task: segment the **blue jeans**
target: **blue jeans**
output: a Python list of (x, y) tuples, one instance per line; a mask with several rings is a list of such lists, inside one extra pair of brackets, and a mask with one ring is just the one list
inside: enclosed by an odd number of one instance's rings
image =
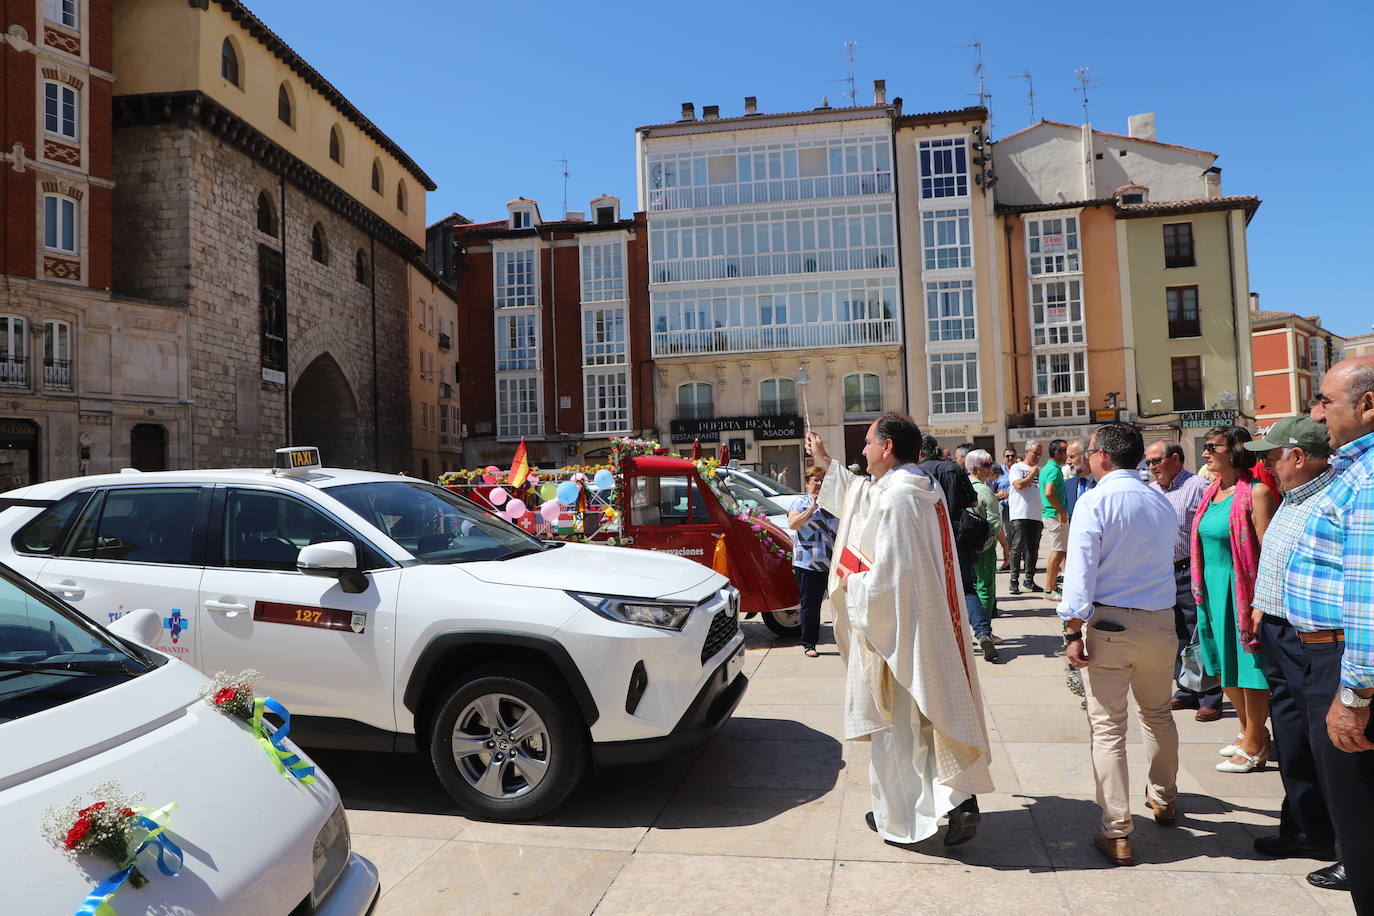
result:
[(797, 580), (800, 594), (801, 642), (804, 648), (815, 648), (819, 635), (821, 605), (824, 598), (829, 572), (794, 567), (793, 570)]
[(976, 640), (991, 635), (991, 625), (989, 613), (976, 593), (971, 592), (964, 595), (966, 609), (974, 635)]

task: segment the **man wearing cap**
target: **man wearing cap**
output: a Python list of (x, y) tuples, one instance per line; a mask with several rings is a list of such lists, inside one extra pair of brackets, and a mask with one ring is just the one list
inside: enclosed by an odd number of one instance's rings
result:
[(1371, 700), (1374, 696), (1374, 356), (1342, 360), (1328, 371), (1314, 400), (1311, 417), (1327, 427), (1336, 477), (1320, 495), (1286, 569), (1287, 615), (1301, 639), (1308, 672), (1309, 734), (1356, 912), (1374, 914), (1374, 727), (1371, 723)]
[[(1245, 449), (1266, 454), (1265, 463), (1274, 474), (1283, 497), (1263, 540), (1253, 601), (1254, 629), (1259, 636), (1264, 672), (1271, 689), (1270, 716), (1279, 753), (1279, 766), (1285, 789), (1278, 834), (1254, 840), (1256, 852), (1278, 858), (1303, 857), (1328, 861), (1334, 858), (1335, 835), (1308, 733), (1308, 705), (1324, 717), (1328, 702), (1324, 696), (1307, 694), (1303, 643), (1286, 616), (1284, 579), (1286, 566), (1320, 500), (1313, 499), (1327, 488), (1336, 474), (1329, 464), (1330, 446), (1325, 428), (1305, 415), (1279, 419), (1265, 436), (1243, 444)], [(1318, 887), (1346, 890), (1345, 870), (1339, 862), (1309, 874), (1308, 881)]]

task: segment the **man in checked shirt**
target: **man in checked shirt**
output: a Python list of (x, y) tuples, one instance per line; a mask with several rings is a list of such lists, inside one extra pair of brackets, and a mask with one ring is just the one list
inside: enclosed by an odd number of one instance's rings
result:
[(1329, 370), (1314, 401), (1311, 418), (1327, 426), (1337, 476), (1320, 496), (1286, 569), (1287, 617), (1300, 638), (1308, 667), (1309, 733), (1356, 911), (1374, 915), (1374, 732), (1369, 709), (1374, 692), (1374, 356), (1340, 361)]

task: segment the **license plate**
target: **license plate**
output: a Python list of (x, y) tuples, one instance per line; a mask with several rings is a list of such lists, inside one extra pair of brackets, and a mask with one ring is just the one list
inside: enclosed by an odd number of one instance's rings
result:
[(731, 657), (727, 664), (727, 682), (732, 682), (734, 679), (742, 670), (745, 658), (744, 646), (742, 644)]

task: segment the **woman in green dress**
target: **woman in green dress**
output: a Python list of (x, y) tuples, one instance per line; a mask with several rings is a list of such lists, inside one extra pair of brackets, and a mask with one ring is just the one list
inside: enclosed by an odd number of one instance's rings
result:
[(1228, 759), (1216, 765), (1220, 772), (1245, 773), (1267, 764), (1269, 687), (1258, 658), (1257, 619), (1251, 606), (1261, 540), (1277, 506), (1274, 492), (1251, 476), (1256, 454), (1241, 447), (1252, 436), (1241, 427), (1219, 427), (1208, 431), (1203, 449), (1208, 467), (1216, 476), (1208, 488), (1193, 524), (1192, 571), (1198, 610), (1198, 636), (1205, 672), (1220, 677), (1224, 692), (1236, 711), (1241, 730), (1235, 743), (1221, 750)]

